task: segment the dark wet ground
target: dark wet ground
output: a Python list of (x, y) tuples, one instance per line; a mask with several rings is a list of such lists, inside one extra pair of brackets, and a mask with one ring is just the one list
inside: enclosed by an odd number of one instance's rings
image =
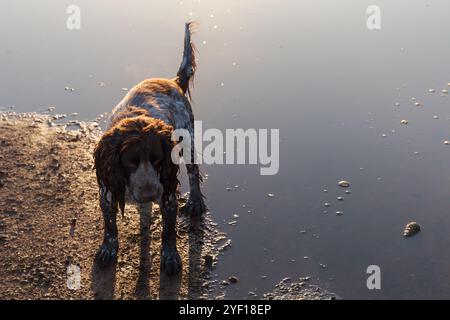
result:
[[(220, 280), (236, 275), (240, 281), (226, 289), (228, 298), (242, 298), (253, 292), (261, 296), (286, 277), (311, 276), (312, 280), (345, 298), (447, 298), (450, 294), (449, 213), (450, 205), (450, 174), (447, 167), (450, 149), (443, 141), (450, 140), (449, 121), (449, 96), (440, 92), (450, 83), (449, 64), (450, 45), (445, 36), (450, 28), (448, 17), (450, 4), (444, 0), (424, 1), (377, 1), (382, 11), (382, 31), (369, 31), (366, 27), (366, 9), (371, 1), (220, 1), (196, 2), (133, 1), (114, 7), (106, 1), (79, 1), (83, 19), (81, 31), (68, 31), (65, 27), (67, 1), (46, 1), (34, 3), (27, 1), (6, 1), (0, 14), (0, 23), (9, 26), (1, 33), (0, 64), (0, 106), (21, 111), (39, 111), (53, 105), (59, 113), (78, 113), (77, 119), (93, 119), (112, 108), (129, 88), (146, 77), (175, 75), (181, 56), (182, 24), (192, 18), (201, 22), (195, 40), (199, 50), (199, 67), (194, 94), (196, 116), (206, 128), (280, 128), (280, 173), (274, 177), (261, 177), (257, 166), (212, 166), (202, 168), (209, 175), (205, 189), (214, 218), (234, 242), (215, 272)], [(380, 265), (382, 272), (382, 291), (369, 291), (366, 286), (367, 266)], [(422, 231), (410, 240), (402, 237), (404, 226), (412, 220), (421, 223)], [(343, 179), (351, 181), (351, 195), (336, 184)], [(235, 214), (240, 215), (235, 226), (228, 224)]]

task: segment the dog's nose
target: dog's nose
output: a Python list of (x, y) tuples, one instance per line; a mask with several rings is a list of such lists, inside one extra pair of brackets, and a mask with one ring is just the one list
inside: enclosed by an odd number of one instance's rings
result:
[(141, 194), (141, 198), (144, 202), (148, 202), (153, 201), (157, 198), (156, 192), (150, 189), (145, 189), (141, 191), (140, 196)]

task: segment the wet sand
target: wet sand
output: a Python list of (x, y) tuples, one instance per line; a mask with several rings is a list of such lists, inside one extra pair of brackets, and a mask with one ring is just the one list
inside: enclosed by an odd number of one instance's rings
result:
[[(0, 114), (0, 299), (226, 299), (225, 289), (214, 276), (214, 267), (230, 244), (225, 234), (218, 230), (209, 213), (199, 230), (192, 231), (186, 218), (180, 216), (178, 230), (178, 248), (183, 261), (183, 272), (177, 277), (167, 277), (159, 273), (161, 220), (158, 208), (126, 206), (125, 218), (118, 217), (120, 248), (117, 264), (107, 269), (99, 269), (94, 261), (94, 256), (102, 240), (103, 223), (98, 202), (98, 192), (93, 165), (92, 151), (101, 133), (97, 122), (59, 121), (66, 116), (50, 114), (18, 114), (10, 112)], [(327, 299), (333, 296), (308, 285), (302, 285), (282, 291), (279, 286), (266, 299)], [(79, 288), (73, 270), (80, 270)], [(186, 199), (180, 198), (180, 206)], [(283, 294), (289, 291), (290, 295)]]

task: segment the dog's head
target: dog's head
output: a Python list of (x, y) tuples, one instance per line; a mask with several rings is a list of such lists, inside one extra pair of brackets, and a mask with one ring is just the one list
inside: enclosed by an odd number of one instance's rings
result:
[(103, 135), (94, 152), (95, 166), (98, 183), (103, 192), (110, 192), (112, 196), (112, 201), (118, 203), (123, 212), (125, 200), (126, 189), (137, 203), (159, 202), (175, 191), (178, 184), (177, 176), (178, 166), (172, 162), (171, 153), (174, 143), (171, 139), (173, 128), (160, 120), (142, 114), (136, 117), (121, 119)]

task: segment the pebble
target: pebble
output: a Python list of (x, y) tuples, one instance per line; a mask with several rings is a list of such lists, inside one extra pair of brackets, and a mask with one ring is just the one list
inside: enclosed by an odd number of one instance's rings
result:
[(417, 108), (418, 107), (422, 105), (418, 102), (414, 102), (416, 103), (414, 104)]
[(450, 141), (447, 140), (445, 141), (444, 142), (445, 145), (450, 145)]
[(235, 276), (230, 276), (228, 280), (230, 283), (236, 283), (240, 280)]
[(430, 93), (434, 93), (437, 91), (434, 89), (429, 89), (428, 92)]
[(418, 233), (421, 229), (420, 225), (416, 222), (411, 222), (406, 225), (403, 235), (405, 237), (410, 237)]
[(274, 198), (276, 196), (274, 194), (270, 193), (266, 195), (270, 198)]
[(338, 185), (341, 187), (346, 188), (350, 187), (350, 185), (349, 181), (343, 180), (342, 180), (338, 182)]
[(332, 205), (329, 203), (325, 203), (324, 205), (325, 207), (329, 207)]
[(344, 214), (342, 211), (336, 211), (336, 215), (341, 216)]
[(401, 122), (400, 123), (405, 125), (409, 123), (409, 121), (407, 120), (401, 120)]
[(445, 89), (444, 88), (441, 92), (444, 94), (448, 94), (449, 92), (449, 90)]
[(345, 199), (342, 197), (337, 197), (338, 202), (339, 201), (343, 201)]

